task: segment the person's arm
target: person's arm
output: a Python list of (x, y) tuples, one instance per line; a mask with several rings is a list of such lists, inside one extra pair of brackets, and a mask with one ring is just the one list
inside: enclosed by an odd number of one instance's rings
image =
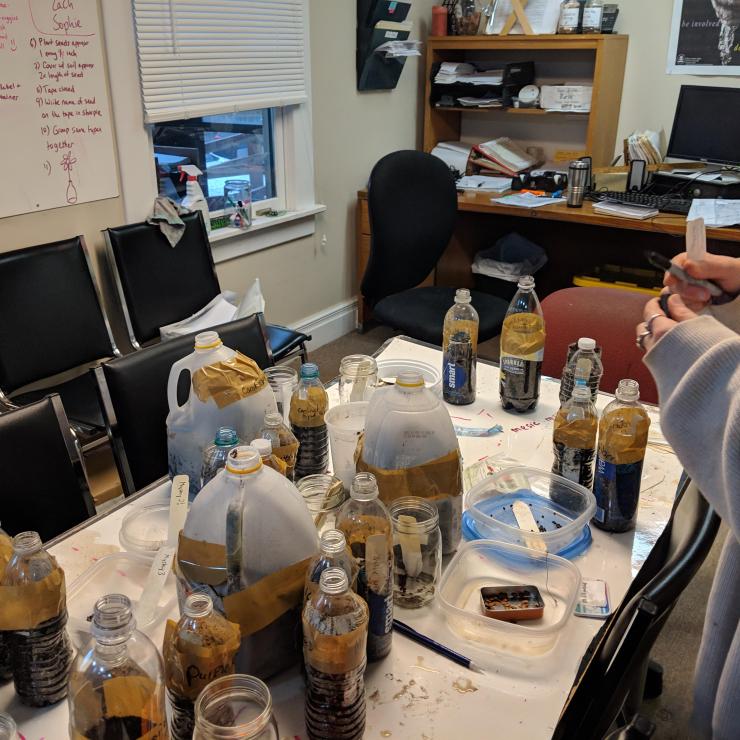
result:
[[(740, 538), (740, 336), (708, 315), (686, 319), (668, 326), (666, 317), (658, 320), (667, 328), (652, 342), (645, 360), (658, 385), (661, 410), (661, 428), (687, 472), (711, 504), (733, 531), (736, 538)], [(670, 306), (683, 309), (690, 314), (678, 297), (672, 297)]]

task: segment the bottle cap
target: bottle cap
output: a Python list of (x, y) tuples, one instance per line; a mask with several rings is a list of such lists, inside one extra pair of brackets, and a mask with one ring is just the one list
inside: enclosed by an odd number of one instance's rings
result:
[(250, 443), (250, 447), (252, 447), (258, 451), (261, 457), (269, 456), (272, 452), (272, 444), (271, 440), (267, 439), (258, 438), (253, 440)]
[(218, 446), (227, 447), (231, 447), (236, 445), (240, 442), (238, 436), (235, 430), (229, 427), (220, 427), (218, 430), (214, 439), (214, 444)]
[(398, 374), (396, 378), (396, 385), (397, 385), (403, 388), (411, 388), (424, 387), (425, 384), (422, 375), (417, 371), (407, 370), (409, 371), (403, 371)]
[(205, 331), (207, 332), (202, 332), (196, 335), (195, 340), (195, 350), (215, 349), (223, 344), (217, 332), (213, 331)]
[(245, 475), (257, 472), (262, 466), (261, 456), (257, 450), (249, 446), (238, 446), (231, 450), (228, 454), (226, 466), (227, 473), (238, 475)]
[(268, 412), (264, 415), (264, 423), (269, 426), (280, 426), (283, 422), (283, 418), (281, 414), (277, 412)]
[(517, 284), (520, 290), (529, 291), (533, 290), (535, 287), (535, 281), (532, 275), (526, 275), (520, 277)]
[(372, 473), (364, 472), (355, 475), (350, 490), (350, 495), (352, 499), (360, 501), (369, 501), (377, 498), (379, 494), (376, 479)]
[(618, 400), (623, 401), (634, 402), (639, 400), (639, 384), (637, 381), (630, 379), (622, 379), (619, 383), (615, 394)]
[(319, 378), (319, 371), (318, 366), (314, 363), (304, 363), (301, 367), (300, 374), (301, 378), (308, 379)]
[(187, 597), (183, 609), (183, 614), (190, 618), (203, 618), (209, 616), (213, 610), (213, 603), (211, 598), (207, 593), (201, 592), (194, 592)]
[(321, 573), (320, 580), (320, 588), (323, 593), (334, 595), (341, 594), (347, 591), (349, 586), (347, 574), (342, 568), (327, 568)]
[(596, 347), (596, 342), (593, 338), (583, 337), (578, 340), (578, 348), (582, 350), (589, 350), (593, 351)]
[(455, 303), (467, 304), (471, 303), (471, 295), (469, 290), (463, 288), (456, 290), (455, 299)]
[(329, 529), (322, 534), (320, 540), (320, 549), (322, 553), (332, 554), (344, 552), (347, 545), (345, 535), (340, 530), (334, 529)]

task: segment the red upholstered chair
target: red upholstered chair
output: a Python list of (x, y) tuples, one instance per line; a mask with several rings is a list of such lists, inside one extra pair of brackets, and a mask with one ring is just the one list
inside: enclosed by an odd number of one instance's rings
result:
[(565, 363), (569, 343), (577, 341), (579, 337), (593, 337), (602, 348), (604, 371), (600, 387), (603, 391), (613, 393), (621, 379), (630, 378), (639, 381), (641, 401), (658, 404), (657, 390), (649, 371), (642, 361), (643, 353), (635, 344), (635, 326), (642, 320), (644, 304), (650, 299), (647, 295), (635, 292), (609, 288), (574, 287), (557, 291), (542, 300), (547, 336), (543, 366), (543, 374), (559, 378)]

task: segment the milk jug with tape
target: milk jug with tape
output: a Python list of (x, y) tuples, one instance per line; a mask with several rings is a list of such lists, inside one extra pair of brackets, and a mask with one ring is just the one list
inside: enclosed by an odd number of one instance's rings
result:
[[(275, 398), (264, 374), (254, 361), (240, 353), (223, 345), (217, 332), (207, 331), (196, 335), (194, 352), (173, 364), (169, 377), (167, 389), (169, 411), (166, 421), (167, 428), (169, 473), (171, 477), (180, 474), (188, 475), (190, 483), (190, 500), (198, 493), (203, 451), (211, 442), (220, 426), (235, 429), (239, 439), (251, 439), (257, 436), (266, 412), (276, 412)], [(188, 396), (182, 405), (178, 401), (178, 384), (181, 374), (187, 371), (190, 377)]]

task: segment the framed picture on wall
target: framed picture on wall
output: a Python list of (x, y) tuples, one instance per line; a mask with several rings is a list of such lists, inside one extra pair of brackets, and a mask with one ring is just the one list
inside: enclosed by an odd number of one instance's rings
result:
[(674, 7), (668, 53), (668, 74), (723, 75), (740, 75), (740, 0), (674, 0)]

